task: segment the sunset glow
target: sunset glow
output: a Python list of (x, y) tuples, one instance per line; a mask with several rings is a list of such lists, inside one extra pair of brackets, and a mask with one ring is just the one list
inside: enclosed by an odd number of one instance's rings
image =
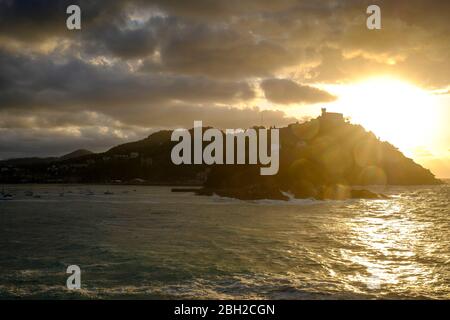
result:
[[(339, 1), (335, 0), (188, 0), (130, 0), (114, 1), (92, 0), (0, 0), (0, 300), (146, 300), (146, 312), (159, 319), (210, 319), (249, 316), (284, 319), (290, 314), (298, 317), (311, 304), (314, 314), (326, 309), (335, 315), (336, 300), (450, 300), (450, 125), (450, 1), (434, 0)], [(332, 301), (334, 305), (318, 309), (316, 303), (289, 307), (285, 300)], [(403, 305), (401, 312), (423, 310), (423, 303), (418, 308)], [(353, 304), (344, 314), (353, 313)]]
[(332, 105), (349, 117), (351, 122), (363, 125), (367, 129), (373, 131), (379, 138), (390, 142), (406, 153), (412, 155), (414, 148), (425, 145), (431, 145), (435, 131), (438, 112), (435, 98), (428, 92), (408, 83), (394, 78), (381, 77), (371, 79), (351, 85), (336, 87), (335, 91), (339, 96), (339, 100)]

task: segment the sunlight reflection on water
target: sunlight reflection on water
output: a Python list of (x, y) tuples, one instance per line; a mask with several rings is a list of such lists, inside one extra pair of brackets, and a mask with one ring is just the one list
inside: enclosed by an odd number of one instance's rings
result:
[[(203, 197), (180, 193), (171, 193), (167, 187), (108, 187), (111, 192), (105, 195), (105, 186), (66, 186), (64, 198), (60, 196), (61, 186), (10, 186), (8, 191), (15, 195), (14, 200), (0, 203), (0, 297), (79, 298), (261, 298), (286, 299), (375, 298), (450, 298), (450, 185), (432, 187), (393, 187), (382, 191), (392, 197), (386, 200), (315, 201), (311, 200), (275, 201), (244, 201), (215, 197)], [(82, 268), (83, 290), (76, 293), (65, 291), (65, 266), (76, 263)], [(42, 196), (37, 199), (25, 196), (30, 189)]]
[(418, 220), (414, 217), (414, 208), (410, 206), (406, 207), (403, 203), (404, 199), (389, 200), (367, 201), (366, 210), (361, 212), (360, 216), (351, 218), (344, 224), (348, 229), (349, 238), (354, 245), (359, 247), (359, 251), (349, 250), (341, 250), (342, 258), (350, 262), (365, 267), (365, 271), (347, 277), (350, 282), (363, 282), (369, 289), (379, 290), (386, 286), (390, 287), (390, 291), (395, 291), (395, 287), (402, 287), (414, 291), (416, 286), (419, 293), (421, 287), (430, 285), (437, 280), (433, 265), (423, 265), (416, 257), (424, 250), (429, 254), (433, 249), (433, 244), (427, 243), (426, 237), (433, 232), (433, 222)]

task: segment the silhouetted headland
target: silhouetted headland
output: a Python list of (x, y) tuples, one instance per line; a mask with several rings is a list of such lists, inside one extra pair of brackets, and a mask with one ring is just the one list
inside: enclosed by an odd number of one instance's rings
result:
[(170, 156), (171, 150), (176, 143), (171, 141), (171, 131), (167, 130), (159, 131), (142, 140), (117, 146), (103, 153), (94, 154), (84, 149), (59, 158), (31, 158), (0, 161), (0, 183), (105, 183), (192, 186), (202, 186), (200, 190), (189, 190), (204, 195), (217, 195), (247, 200), (260, 199), (270, 199), (287, 200), (291, 196), (298, 198), (333, 199), (362, 198), (384, 198), (384, 195), (374, 193), (356, 186), (379, 185), (430, 185), (443, 183), (429, 171), (403, 155), (397, 148), (385, 141), (381, 141), (371, 132), (367, 132), (362, 126), (351, 124), (345, 120), (342, 114), (323, 112), (322, 116), (303, 123), (296, 123), (279, 129), (280, 135), (280, 167), (278, 173), (272, 176), (260, 176), (260, 165), (241, 164), (229, 165), (173, 165)]

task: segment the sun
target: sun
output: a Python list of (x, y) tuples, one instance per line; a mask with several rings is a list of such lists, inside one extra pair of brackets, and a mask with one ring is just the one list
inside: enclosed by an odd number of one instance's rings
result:
[(410, 156), (414, 149), (420, 146), (429, 144), (432, 137), (437, 118), (437, 114), (433, 95), (413, 85), (401, 80), (387, 77), (380, 77), (366, 80), (362, 82), (349, 85), (330, 88), (340, 99), (331, 106), (336, 110), (350, 117), (351, 122), (363, 125), (366, 129), (372, 131), (382, 140), (388, 141)]

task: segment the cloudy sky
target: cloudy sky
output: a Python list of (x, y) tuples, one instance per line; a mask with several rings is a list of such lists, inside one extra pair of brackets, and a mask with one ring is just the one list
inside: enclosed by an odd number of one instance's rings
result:
[[(390, 140), (417, 161), (428, 166), (439, 176), (450, 176), (450, 131), (447, 127), (450, 114), (450, 24), (449, 19), (450, 1), (416, 0), (379, 1), (295, 0), (160, 0), (150, 1), (0, 0), (0, 159), (36, 155), (60, 155), (78, 148), (103, 151), (116, 144), (143, 138), (153, 131), (163, 128), (191, 127), (194, 120), (203, 120), (204, 124), (225, 128), (247, 127), (255, 124), (282, 125), (318, 115), (322, 106), (343, 113), (356, 123), (360, 123), (384, 139)], [(79, 5), (82, 12), (82, 30), (70, 31), (66, 29), (66, 8), (71, 4)], [(366, 9), (369, 4), (379, 4), (382, 14), (382, 30), (368, 30), (366, 26)]]

